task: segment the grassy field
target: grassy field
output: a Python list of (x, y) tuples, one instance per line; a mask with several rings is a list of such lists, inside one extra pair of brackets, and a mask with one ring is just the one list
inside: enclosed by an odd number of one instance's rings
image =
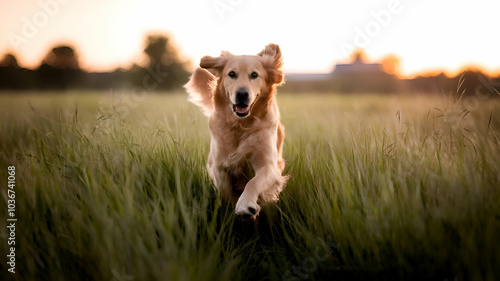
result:
[[(1, 259), (1, 280), (386, 280), (498, 280), (500, 276), (500, 101), (492, 98), (482, 101), (467, 99), (457, 100), (450, 96), (302, 95), (279, 94), (279, 102), (286, 131), (284, 155), (291, 178), (277, 205), (266, 208), (257, 226), (237, 221), (230, 206), (222, 206), (205, 169), (209, 140), (207, 120), (196, 107), (186, 102), (187, 94), (131, 96), (121, 94), (72, 92), (47, 94), (25, 93), (0, 95), (0, 174), (1, 190), (0, 217), (7, 218), (7, 166), (16, 166), (16, 274), (7, 273), (6, 254)], [(2, 254), (8, 252), (9, 230), (4, 226), (0, 229)]]

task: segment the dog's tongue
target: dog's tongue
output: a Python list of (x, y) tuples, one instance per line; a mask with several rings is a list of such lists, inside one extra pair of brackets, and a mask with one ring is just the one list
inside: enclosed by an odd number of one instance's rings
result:
[(248, 112), (249, 108), (248, 106), (241, 106), (235, 105), (235, 108), (237, 112), (243, 114), (247, 112)]

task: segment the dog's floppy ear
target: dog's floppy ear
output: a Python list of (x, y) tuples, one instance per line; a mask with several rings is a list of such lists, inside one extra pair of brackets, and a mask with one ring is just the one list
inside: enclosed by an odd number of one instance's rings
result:
[(283, 71), (281, 69), (283, 62), (281, 50), (277, 44), (270, 43), (257, 55), (262, 57), (264, 65), (268, 73), (268, 78), (271, 83), (280, 85), (279, 84), (283, 83), (284, 77)]
[(224, 67), (228, 59), (228, 58), (233, 55), (227, 51), (222, 51), (220, 56), (218, 57), (204, 56), (200, 61), (200, 67), (207, 70), (215, 76), (220, 76), (220, 74)]

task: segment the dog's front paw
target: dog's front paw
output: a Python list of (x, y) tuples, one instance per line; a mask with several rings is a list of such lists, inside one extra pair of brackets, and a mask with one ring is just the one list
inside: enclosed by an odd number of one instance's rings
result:
[(244, 221), (251, 220), (249, 219), (255, 220), (259, 213), (261, 208), (260, 207), (257, 203), (256, 200), (251, 200), (247, 198), (246, 198), (243, 193), (238, 200), (236, 205), (235, 212), (238, 217), (242, 220)]

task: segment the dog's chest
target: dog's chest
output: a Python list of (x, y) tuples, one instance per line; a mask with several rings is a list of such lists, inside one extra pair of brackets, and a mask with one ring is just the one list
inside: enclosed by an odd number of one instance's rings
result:
[(245, 165), (250, 161), (251, 155), (254, 149), (253, 145), (247, 141), (240, 139), (230, 139), (224, 138), (220, 140), (214, 140), (216, 143), (215, 153), (216, 157), (220, 163), (228, 168), (237, 168), (241, 167)]
[(210, 155), (211, 153), (217, 165), (224, 166), (225, 169), (240, 170), (251, 162), (251, 157), (255, 149), (255, 145), (252, 141), (252, 137), (245, 134), (238, 135), (234, 134), (212, 134)]

